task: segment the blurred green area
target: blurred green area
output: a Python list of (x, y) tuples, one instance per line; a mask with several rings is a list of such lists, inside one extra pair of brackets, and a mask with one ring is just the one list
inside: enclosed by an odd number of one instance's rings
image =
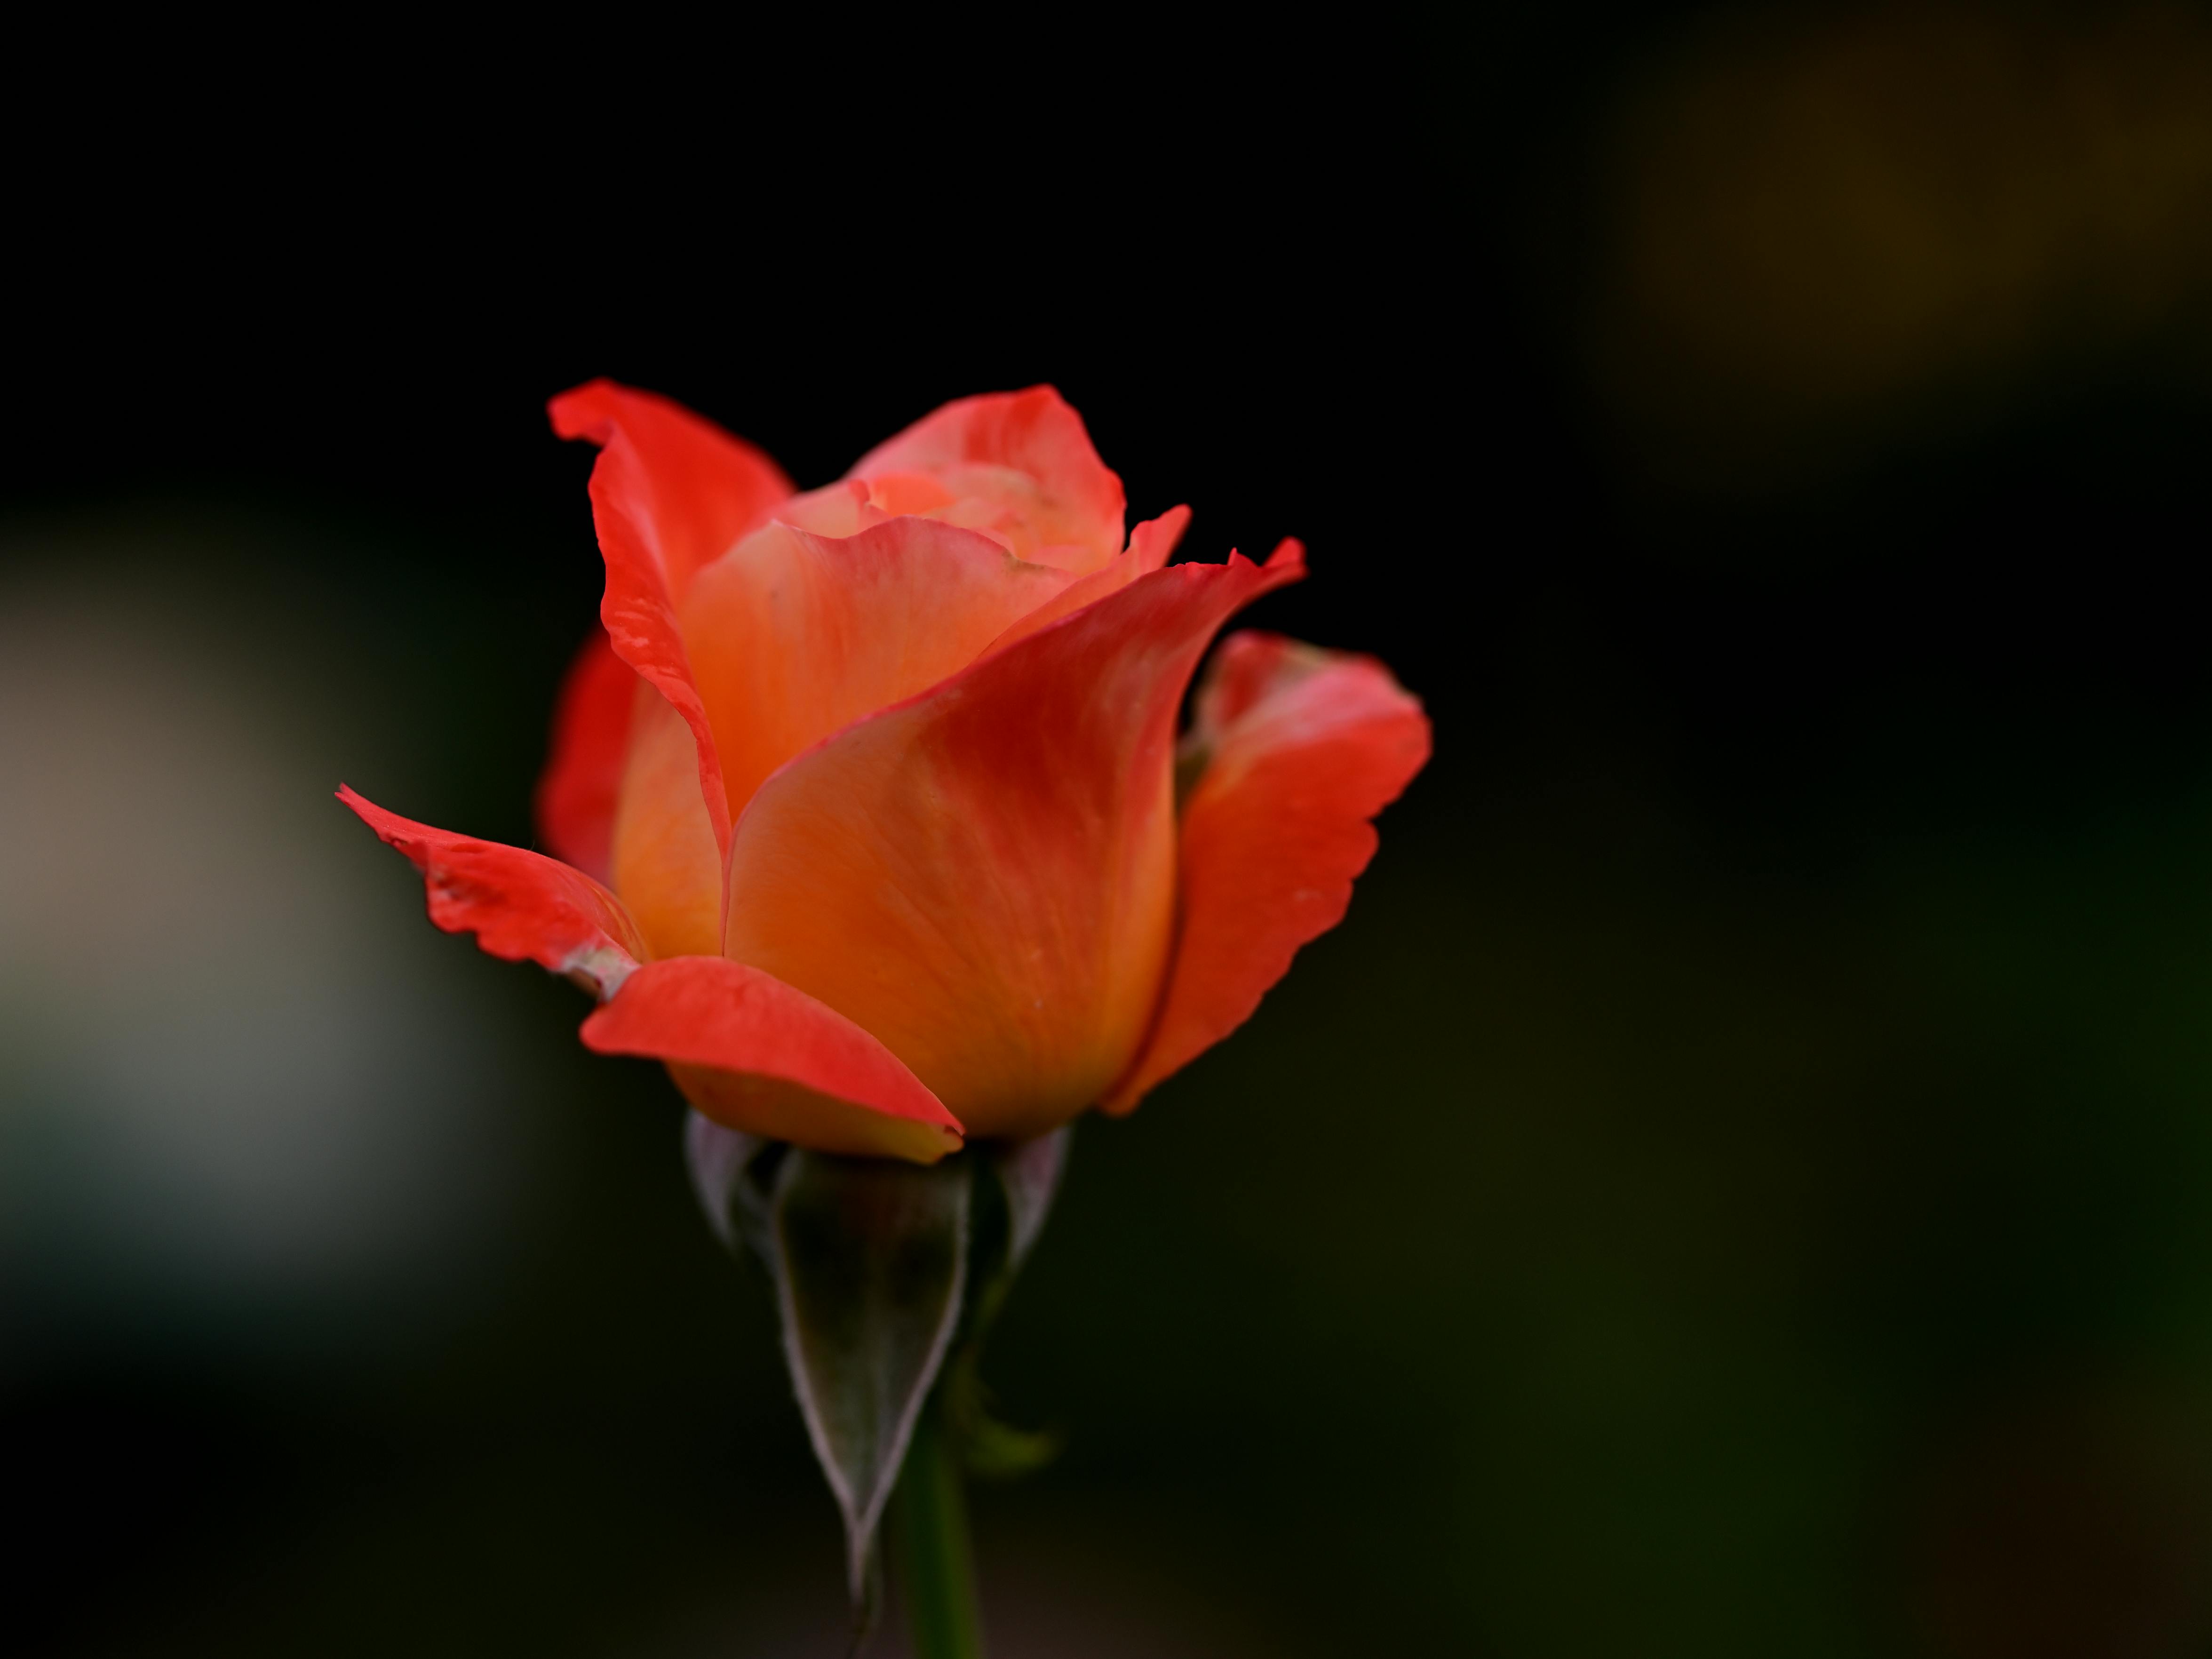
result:
[[(431, 931), (411, 873), (323, 798), (341, 779), (410, 816), (520, 842), (553, 684), (595, 594), (580, 455), (539, 434), (531, 400), (599, 368), (691, 397), (819, 482), (896, 422), (976, 385), (1060, 379), (1145, 512), (1191, 498), (1199, 556), (1307, 534), (1317, 576), (1254, 620), (1389, 659), (1437, 714), (1437, 762), (1396, 808), (1345, 926), (1310, 948), (1249, 1027), (1120, 1122), (1082, 1125), (1066, 1189), (988, 1366), (1012, 1416), (1065, 1431), (1057, 1465), (976, 1500), (996, 1650), (1006, 1655), (2193, 1656), (2212, 1651), (2212, 674), (2203, 644), (2212, 27), (2195, 7), (1480, 8), (1404, 23), (1413, 52), (1293, 66), (1311, 131), (1198, 134), (1175, 165), (1092, 158), (1187, 228), (1246, 186), (1265, 204), (1193, 240), (1147, 309), (1103, 277), (1073, 317), (986, 289), (897, 299), (945, 325), (896, 341), (814, 325), (862, 308), (764, 287), (799, 343), (782, 350), (697, 325), (707, 301), (653, 275), (641, 321), (440, 313), (425, 344), (322, 319), (310, 373), (240, 324), (217, 354), (211, 414), (123, 460), (88, 441), (112, 384), (11, 451), (0, 562), (0, 1435), (25, 1528), (5, 1615), (30, 1653), (828, 1654), (841, 1650), (837, 1528), (781, 1377), (765, 1288), (714, 1246), (683, 1181), (676, 1097), (653, 1068), (586, 1056), (572, 989)], [(1226, 255), (1296, 247), (1270, 301)], [(198, 362), (178, 328), (136, 370)]]

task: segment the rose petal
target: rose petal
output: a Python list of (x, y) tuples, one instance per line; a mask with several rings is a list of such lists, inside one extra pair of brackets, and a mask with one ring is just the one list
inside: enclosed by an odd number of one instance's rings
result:
[(837, 1154), (894, 1156), (927, 1164), (961, 1146), (961, 1124), (887, 1048), (854, 1022), (765, 972), (716, 957), (686, 957), (648, 963), (631, 976), (620, 993), (584, 1022), (581, 1038), (596, 1053), (644, 1055), (665, 1060), (691, 1103), (705, 1116), (746, 1133)]
[(775, 508), (775, 520), (828, 538), (846, 538), (894, 515), (873, 501), (866, 482), (847, 479), (794, 496)]
[(847, 476), (869, 482), (872, 496), (887, 512), (918, 512), (1001, 537), (1017, 555), (1085, 573), (1105, 564), (1121, 550), (1125, 500), (1121, 480), (1100, 461), (1079, 416), (1051, 386), (1040, 386), (1023, 392), (977, 396), (948, 404), (864, 456)]
[(1177, 505), (1154, 520), (1141, 522), (1131, 532), (1127, 552), (1133, 560), (1139, 574), (1146, 574), (1164, 567), (1187, 530), (1193, 514), (1188, 505)]
[(666, 700), (640, 681), (632, 714), (630, 738), (611, 840), (611, 885), (632, 914), (653, 957), (718, 954), (721, 925), (723, 856), (700, 784), (697, 745), (690, 727)]
[(632, 550), (659, 568), (673, 597), (680, 599), (697, 569), (720, 556), (795, 491), (789, 479), (765, 453), (672, 400), (601, 378), (559, 394), (549, 402), (549, 416), (558, 436), (590, 441), (605, 452), (621, 449), (620, 456), (604, 455), (595, 469), (593, 496), (596, 507), (603, 493), (598, 474), (609, 473), (604, 493), (619, 513), (631, 515), (638, 542)]
[(607, 578), (600, 615), (614, 652), (666, 698), (690, 726), (696, 744), (700, 784), (718, 847), (727, 845), (728, 817), (711, 731), (676, 622), (674, 605), (696, 570), (724, 552), (792, 490), (787, 478), (761, 453), (670, 401), (599, 380), (560, 395), (548, 406), (555, 428), (563, 437), (588, 439), (602, 447), (589, 486)]
[(1130, 546), (1103, 568), (1065, 587), (1058, 595), (1015, 622), (988, 647), (994, 652), (1093, 603), (1142, 576), (1164, 567), (1192, 517), (1188, 506), (1178, 506), (1158, 519), (1140, 523), (1131, 533)]
[(1374, 659), (1322, 651), (1272, 635), (1245, 631), (1225, 640), (1201, 687), (1186, 757), (1204, 766), (1182, 809), (1180, 837), (1181, 922), (1165, 995), (1142, 1058), (1103, 1103), (1109, 1112), (1129, 1111), (1149, 1089), (1241, 1024), (1288, 968), (1297, 949), (1342, 920), (1354, 878), (1371, 859), (1378, 839), (1369, 820), (1401, 792), (1430, 755), (1429, 726), (1418, 702)]
[(757, 792), (732, 837), (724, 951), (817, 997), (879, 1037), (977, 1134), (1022, 1136), (1047, 1131), (1091, 1103), (1130, 1063), (1157, 1003), (1174, 915), (1173, 722), (1182, 693), (1211, 635), (1237, 607), (1304, 573), (1293, 544), (1261, 568), (1243, 560), (1159, 570), (908, 702), (858, 722), (784, 767)]
[(690, 661), (714, 727), (731, 813), (739, 814), (762, 781), (792, 757), (854, 720), (924, 690), (968, 665), (1010, 624), (1048, 602), (1077, 580), (1066, 572), (1020, 560), (984, 535), (921, 518), (899, 516), (831, 540), (780, 521), (763, 526), (698, 575), (679, 610)]
[(555, 856), (604, 883), (610, 878), (610, 857), (614, 820), (631, 726), (633, 702), (640, 683), (635, 672), (613, 653), (603, 629), (595, 625), (567, 673), (557, 699), (549, 758), (535, 793), (535, 817), (543, 842)]
[(611, 994), (637, 967), (644, 948), (629, 915), (613, 895), (577, 869), (537, 854), (436, 829), (389, 813), (343, 785), (337, 795), (385, 842), (410, 859), (424, 876), (431, 921), (445, 932), (473, 932), (484, 951), (507, 960), (533, 960), (550, 970), (582, 979), (602, 994)]

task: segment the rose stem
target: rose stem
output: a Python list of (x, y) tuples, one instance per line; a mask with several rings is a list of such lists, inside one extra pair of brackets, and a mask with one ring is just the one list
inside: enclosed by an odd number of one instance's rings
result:
[(902, 1592), (906, 1603), (915, 1659), (982, 1659), (983, 1651), (965, 1504), (955, 1452), (942, 1423), (940, 1401), (933, 1398), (917, 1422), (896, 1495), (895, 1534)]

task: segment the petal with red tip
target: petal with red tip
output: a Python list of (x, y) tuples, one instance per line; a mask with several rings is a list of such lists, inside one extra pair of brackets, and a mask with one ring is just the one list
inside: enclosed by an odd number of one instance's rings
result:
[(1130, 1110), (1150, 1088), (1239, 1026), (1286, 970), (1297, 949), (1342, 920), (1354, 878), (1372, 858), (1378, 839), (1369, 820), (1399, 794), (1428, 758), (1431, 734), (1419, 703), (1373, 659), (1321, 651), (1276, 635), (1246, 631), (1225, 640), (1201, 688), (1185, 762), (1203, 766), (1182, 811), (1179, 844), (1181, 912), (1177, 944), (1157, 1022), (1140, 1060), (1103, 1103), (1109, 1113)]
[(792, 491), (787, 478), (758, 451), (668, 400), (599, 380), (560, 395), (549, 406), (555, 429), (563, 437), (588, 439), (602, 448), (589, 483), (595, 523), (607, 571), (600, 615), (614, 652), (660, 692), (684, 719), (695, 738), (701, 787), (718, 846), (726, 843), (728, 820), (712, 734), (676, 621), (674, 606), (698, 568), (719, 556)]
[(739, 814), (762, 781), (792, 757), (856, 719), (921, 692), (967, 666), (1010, 624), (1048, 603), (1078, 580), (1066, 571), (1023, 561), (983, 534), (922, 518), (897, 516), (836, 540), (778, 521), (757, 531), (699, 575), (678, 610), (694, 672), (712, 721), (731, 813)]
[(975, 397), (948, 404), (864, 456), (847, 476), (870, 483), (872, 495), (889, 512), (925, 514), (1000, 537), (1019, 556), (1083, 572), (1104, 565), (1121, 550), (1125, 497), (1121, 480), (1098, 458), (1079, 414), (1049, 386)]
[(882, 1039), (976, 1134), (1022, 1136), (1052, 1128), (1090, 1104), (1130, 1065), (1156, 1006), (1175, 916), (1173, 726), (1177, 702), (1207, 641), (1225, 617), (1256, 596), (1304, 574), (1295, 546), (1286, 546), (1264, 569), (1243, 560), (1162, 569), (981, 661), (922, 696), (854, 724), (788, 764), (760, 787), (732, 839), (724, 951), (815, 996)]
[(651, 1056), (665, 1061), (689, 1099), (702, 1114), (730, 1127), (826, 1152), (897, 1157), (929, 1164), (961, 1146), (961, 1124), (888, 1048), (849, 1019), (760, 969), (714, 957), (686, 957), (647, 964), (583, 1024), (582, 1039), (595, 1052)]
[(604, 883), (610, 878), (610, 856), (614, 820), (632, 724), (632, 706), (640, 683), (634, 671), (614, 654), (603, 629), (596, 626), (568, 669), (557, 699), (549, 758), (535, 793), (535, 816), (542, 841), (555, 856)]
[(431, 921), (447, 932), (473, 932), (484, 951), (507, 960), (533, 960), (550, 970), (585, 980), (603, 994), (611, 994), (636, 968), (644, 949), (629, 915), (612, 894), (578, 870), (538, 854), (434, 829), (383, 810), (343, 786), (337, 793), (380, 837), (413, 862), (424, 877)]

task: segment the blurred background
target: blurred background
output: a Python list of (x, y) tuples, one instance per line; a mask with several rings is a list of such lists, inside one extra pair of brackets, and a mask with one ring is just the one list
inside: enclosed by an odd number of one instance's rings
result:
[(484, 33), (398, 16), (248, 37), (210, 17), (22, 46), (13, 76), (0, 594), (0, 1465), (12, 1514), (0, 1625), (19, 1654), (834, 1656), (842, 1650), (836, 1524), (781, 1376), (765, 1285), (715, 1247), (684, 1185), (677, 1097), (655, 1068), (586, 1055), (572, 988), (430, 929), (413, 874), (328, 798), (341, 780), (410, 817), (522, 843), (553, 689), (597, 602), (585, 452), (546, 433), (543, 399), (598, 373), (667, 392), (766, 447), (809, 486), (946, 398), (1051, 380), (1079, 405), (1141, 517), (1188, 500), (1196, 557), (1304, 537), (1316, 575), (1251, 619), (1389, 659), (1436, 718), (1436, 763), (1395, 809), (1346, 926), (1310, 947), (1251, 1024), (1117, 1124), (1092, 1121), (988, 1368), (1012, 1415), (1065, 1431), (1056, 1466), (975, 1500), (995, 1652), (1023, 1656), (2137, 1656), (2212, 1655), (2212, 677), (2199, 575), (2212, 523), (2212, 15), (2184, 3), (1713, 5), (1584, 3), (1374, 13), (1355, 34), (1267, 23), (1226, 53), (1171, 28), (1060, 43), (935, 24), (787, 40), (757, 16)]

